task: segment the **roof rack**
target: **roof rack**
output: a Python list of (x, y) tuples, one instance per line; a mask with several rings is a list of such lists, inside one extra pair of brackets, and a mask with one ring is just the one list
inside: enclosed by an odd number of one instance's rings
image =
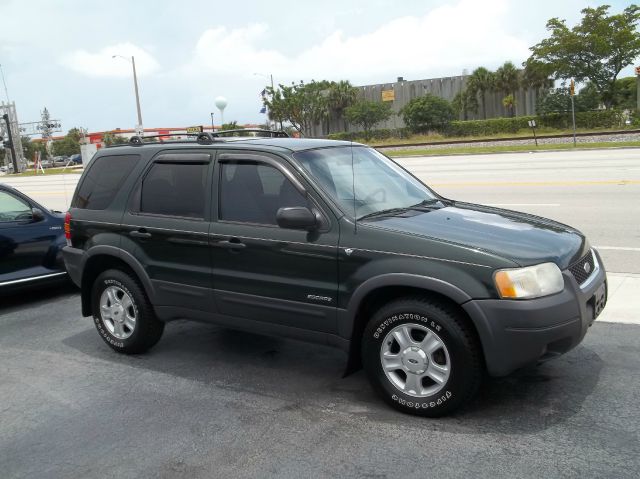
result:
[(260, 133), (265, 135), (265, 137), (278, 138), (288, 138), (289, 136), (285, 131), (281, 130), (274, 130), (255, 128), (248, 128), (244, 129), (220, 130), (211, 134), (215, 137), (233, 136), (234, 133)]
[[(212, 133), (210, 132), (201, 132), (196, 134), (190, 133), (169, 133), (158, 135), (143, 136), (133, 135), (128, 142), (130, 146), (140, 146), (151, 143), (164, 143), (165, 137), (189, 137), (194, 138), (196, 143), (204, 145), (208, 145), (218, 141), (223, 141), (223, 138), (235, 136), (232, 134), (247, 133), (257, 133), (263, 135), (253, 135), (253, 137), (259, 137), (261, 136), (273, 138), (288, 138), (289, 136), (285, 131), (281, 131), (253, 128), (255, 129), (244, 129), (224, 130)], [(191, 142), (191, 140), (180, 140), (169, 141), (170, 143)], [(157, 141), (149, 142), (150, 139), (157, 139)], [(121, 146), (119, 145), (110, 145), (113, 146)]]

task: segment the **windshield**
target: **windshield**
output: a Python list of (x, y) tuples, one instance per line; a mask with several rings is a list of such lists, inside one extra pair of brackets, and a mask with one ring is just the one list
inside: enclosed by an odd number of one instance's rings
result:
[(342, 147), (313, 150), (296, 153), (294, 156), (303, 167), (340, 206), (345, 211), (355, 215), (358, 219), (381, 211), (406, 208), (437, 198), (433, 192), (389, 159), (372, 148), (360, 146)]

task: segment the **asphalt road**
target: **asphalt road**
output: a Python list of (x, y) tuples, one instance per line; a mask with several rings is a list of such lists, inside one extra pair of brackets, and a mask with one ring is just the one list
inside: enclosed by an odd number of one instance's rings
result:
[(428, 478), (599, 477), (636, 478), (640, 463), (640, 416), (638, 412), (640, 353), (639, 325), (596, 322), (581, 345), (561, 358), (503, 379), (486, 380), (476, 401), (454, 416), (435, 420), (412, 417), (393, 411), (375, 397), (362, 372), (343, 378), (344, 354), (326, 347), (229, 331), (208, 325), (180, 322), (169, 324), (162, 340), (148, 355), (120, 356), (103, 343), (89, 320), (80, 318), (78, 294), (71, 288), (49, 290), (0, 300), (0, 476), (4, 478), (200, 478), (311, 477)]
[(640, 149), (610, 149), (573, 151), (438, 157), (423, 157), (405, 158), (397, 160), (441, 194), (450, 198), (484, 204), (489, 204), (551, 218), (575, 227), (584, 232), (601, 253), (608, 271), (622, 273), (640, 273)]
[[(640, 273), (640, 149), (609, 149), (553, 152), (407, 158), (399, 159), (401, 163), (443, 195), (451, 198), (485, 204), (490, 204), (552, 218), (575, 227), (586, 233), (592, 244), (599, 248), (608, 271), (622, 273)], [(66, 211), (80, 175), (70, 174), (39, 177), (14, 178), (0, 177), (0, 181), (12, 184), (50, 208)]]

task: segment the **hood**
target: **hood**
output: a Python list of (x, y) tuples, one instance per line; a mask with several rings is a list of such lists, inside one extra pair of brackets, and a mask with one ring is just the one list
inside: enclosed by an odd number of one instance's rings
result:
[(512, 261), (522, 266), (526, 266), (551, 261), (564, 269), (583, 255), (588, 247), (585, 237), (577, 230), (552, 220), (514, 211), (460, 202), (442, 201), (438, 205), (420, 210), (411, 210), (399, 215), (373, 218), (365, 221), (370, 224), (382, 228), (402, 233), (427, 237), (485, 251)]

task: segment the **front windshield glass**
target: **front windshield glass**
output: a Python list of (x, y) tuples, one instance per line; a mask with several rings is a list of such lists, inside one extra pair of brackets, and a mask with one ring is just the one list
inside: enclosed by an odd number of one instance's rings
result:
[(355, 216), (359, 219), (365, 216), (379, 212), (399, 208), (407, 208), (436, 198), (434, 193), (386, 157), (373, 149), (361, 146), (348, 146), (304, 151), (293, 155), (308, 173), (316, 179), (327, 194), (333, 197), (343, 210), (352, 216), (355, 208)]

